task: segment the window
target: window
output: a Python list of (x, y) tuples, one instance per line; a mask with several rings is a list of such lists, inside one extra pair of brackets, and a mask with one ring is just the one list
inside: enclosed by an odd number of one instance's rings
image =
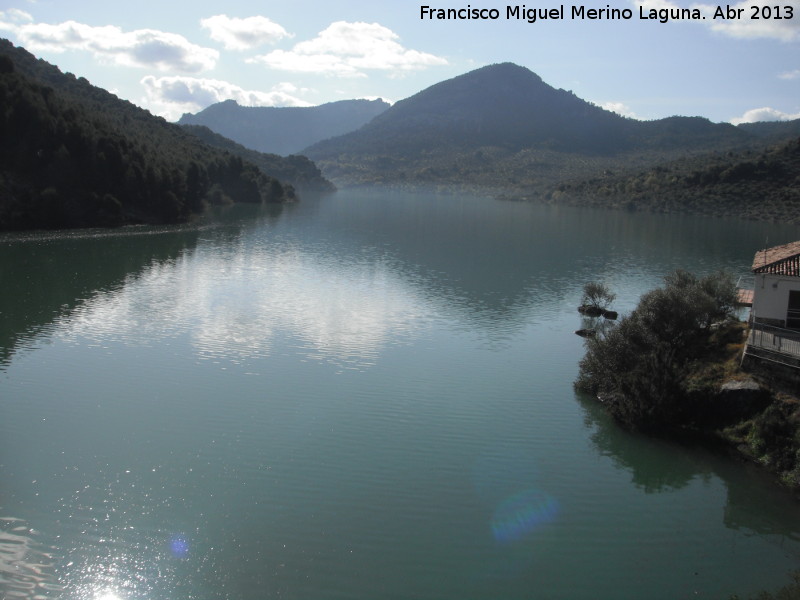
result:
[(789, 299), (787, 311), (786, 326), (788, 328), (800, 329), (800, 291), (789, 291)]

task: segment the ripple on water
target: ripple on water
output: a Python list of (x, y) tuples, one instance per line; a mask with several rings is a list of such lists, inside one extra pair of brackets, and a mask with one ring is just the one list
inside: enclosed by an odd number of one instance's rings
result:
[(0, 592), (4, 599), (22, 599), (37, 600), (48, 597), (54, 592), (58, 592), (62, 589), (57, 580), (54, 567), (55, 562), (52, 549), (46, 547), (39, 540), (36, 532), (24, 520), (12, 517), (0, 517)]

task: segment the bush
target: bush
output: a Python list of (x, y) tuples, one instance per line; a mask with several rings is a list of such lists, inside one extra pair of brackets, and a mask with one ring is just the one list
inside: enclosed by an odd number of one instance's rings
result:
[(676, 271), (665, 277), (665, 287), (645, 293), (632, 313), (620, 320), (617, 325), (586, 341), (586, 354), (581, 362), (576, 388), (594, 394), (606, 403), (613, 416), (625, 424), (638, 429), (660, 429), (674, 427), (690, 422), (693, 417), (686, 388), (688, 365), (703, 352), (712, 323), (732, 316), (735, 284), (730, 274), (720, 273), (701, 278), (684, 271)]
[(792, 414), (792, 408), (784, 403), (776, 403), (771, 405), (756, 419), (749, 439), (751, 451), (765, 463), (781, 473), (788, 473), (797, 468), (796, 462), (799, 449), (797, 434), (798, 427)]
[(597, 282), (590, 282), (585, 284), (581, 301), (581, 306), (588, 307), (592, 307), (598, 309), (607, 309), (613, 302), (616, 296), (606, 284)]

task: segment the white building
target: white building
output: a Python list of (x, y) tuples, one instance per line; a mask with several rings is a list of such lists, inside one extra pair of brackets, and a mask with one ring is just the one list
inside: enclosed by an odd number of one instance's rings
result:
[(783, 328), (800, 330), (800, 241), (798, 241), (756, 252), (752, 268), (755, 278), (751, 314), (754, 322)]

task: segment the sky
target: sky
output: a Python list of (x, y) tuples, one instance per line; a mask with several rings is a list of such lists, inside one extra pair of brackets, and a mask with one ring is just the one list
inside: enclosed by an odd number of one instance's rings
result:
[[(549, 85), (574, 92), (578, 97), (632, 118), (648, 120), (676, 115), (705, 117), (717, 123), (800, 119), (800, 0), (777, 0), (780, 4), (758, 4), (750, 1), (721, 5), (697, 4), (682, 0), (629, 0), (567, 4), (531, 1), (528, 5), (475, 0), (461, 2), (449, 0), (191, 0), (0, 0), (0, 35), (49, 62), (171, 121), (229, 98), (244, 106), (309, 106), (353, 98), (381, 98), (394, 103), (437, 83), (492, 63), (512, 62), (534, 71)], [(433, 19), (423, 16), (422, 6), (439, 9), (497, 10), (498, 19)], [(580, 19), (571, 12), (580, 9), (629, 9), (630, 18)], [(517, 6), (523, 11), (564, 9), (563, 18), (518, 19), (507, 12)], [(697, 10), (700, 19), (664, 18), (681, 9)], [(725, 15), (739, 14), (735, 19), (714, 18), (718, 5)]]

